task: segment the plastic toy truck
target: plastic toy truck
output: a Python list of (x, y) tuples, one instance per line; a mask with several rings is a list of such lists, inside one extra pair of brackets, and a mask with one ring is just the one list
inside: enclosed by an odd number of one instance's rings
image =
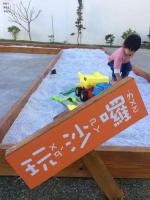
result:
[(111, 86), (111, 84), (109, 82), (109, 77), (102, 74), (98, 72), (92, 73), (94, 74), (87, 75), (83, 74), (79, 72), (78, 71), (79, 80), (80, 78), (80, 83), (78, 83), (75, 90), (75, 94), (79, 97), (80, 97), (81, 101), (85, 101), (92, 97), (92, 96), (96, 95), (100, 93), (104, 90)]

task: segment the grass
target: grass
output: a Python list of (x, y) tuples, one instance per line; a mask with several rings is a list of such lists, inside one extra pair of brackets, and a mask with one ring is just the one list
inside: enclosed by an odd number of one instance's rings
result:
[[(53, 42), (55, 43), (47, 42), (34, 41), (24, 40), (20, 40), (4, 39), (0, 39), (0, 43), (6, 43), (19, 44), (17, 43), (21, 44), (19, 43), (24, 44), (41, 44), (45, 45), (43, 44), (48, 45), (78, 45), (76, 44), (67, 43), (61, 42)], [(90, 44), (92, 45), (86, 44), (80, 44), (83, 46), (90, 46), (105, 47), (110, 47), (117, 48), (121, 46), (118, 45), (114, 45), (112, 46), (108, 45), (104, 45)]]
[[(53, 42), (55, 43), (48, 42), (34, 41), (24, 40), (20, 40), (4, 39), (0, 39), (0, 44), (6, 43), (19, 45), (32, 45), (30, 44), (35, 45), (49, 45), (47, 46), (54, 45), (67, 45), (65, 46), (74, 45), (78, 45), (76, 44), (67, 43), (61, 42)], [(119, 45), (112, 45), (112, 46), (104, 44), (105, 45), (99, 45), (95, 44), (91, 45), (87, 44), (83, 44), (78, 46), (94, 46), (98, 48), (104, 48), (102, 47), (111, 48), (118, 48), (122, 46)], [(144, 44), (142, 44), (141, 48), (146, 49), (150, 49), (150, 44), (148, 43)]]

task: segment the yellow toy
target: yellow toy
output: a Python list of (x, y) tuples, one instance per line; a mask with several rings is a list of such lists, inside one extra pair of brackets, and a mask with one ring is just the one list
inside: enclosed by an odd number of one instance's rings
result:
[(109, 77), (107, 76), (105, 76), (98, 72), (96, 72), (90, 75), (86, 75), (79, 72), (78, 71), (79, 80), (80, 78), (80, 83), (77, 84), (77, 87), (85, 88), (86, 89), (94, 87), (97, 83), (109, 83)]
[(80, 97), (81, 101), (85, 101), (92, 97), (92, 96), (96, 95), (100, 93), (104, 90), (108, 88), (110, 85), (109, 81), (109, 77), (102, 74), (98, 72), (96, 72), (90, 75), (86, 75), (79, 72), (78, 71), (79, 80), (80, 78), (80, 83), (77, 84), (75, 91), (76, 96)]

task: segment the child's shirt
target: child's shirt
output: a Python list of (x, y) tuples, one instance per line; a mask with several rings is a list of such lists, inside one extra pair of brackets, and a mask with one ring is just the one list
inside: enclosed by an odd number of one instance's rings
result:
[(130, 60), (131, 56), (126, 55), (122, 46), (121, 48), (119, 48), (109, 56), (109, 59), (108, 57), (109, 62), (114, 61), (114, 73), (120, 73), (121, 66), (122, 64), (130, 62)]

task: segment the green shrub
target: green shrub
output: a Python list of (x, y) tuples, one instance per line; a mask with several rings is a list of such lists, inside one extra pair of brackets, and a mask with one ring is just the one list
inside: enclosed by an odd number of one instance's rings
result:
[(10, 26), (12, 27), (8, 27), (8, 32), (10, 32), (11, 33), (14, 40), (18, 39), (17, 38), (18, 32), (19, 34), (20, 30), (17, 26)]

